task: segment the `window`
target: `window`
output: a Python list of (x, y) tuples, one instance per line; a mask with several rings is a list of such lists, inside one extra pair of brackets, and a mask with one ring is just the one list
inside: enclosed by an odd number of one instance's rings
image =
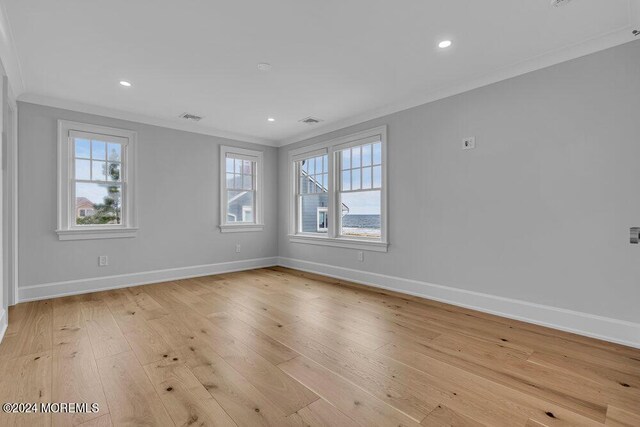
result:
[(325, 234), (328, 230), (328, 208), (318, 207), (317, 210), (317, 231), (320, 232), (325, 232)]
[(65, 121), (59, 121), (58, 213), (58, 235), (61, 240), (127, 237), (134, 237), (137, 229), (136, 218), (134, 170), (136, 150), (136, 133), (131, 131)]
[(221, 221), (220, 228), (222, 232), (257, 231), (263, 230), (261, 209), (262, 199), (262, 152), (232, 147), (221, 146)]
[(297, 198), (298, 210), (299, 211), (297, 232), (302, 233), (327, 233), (326, 229), (322, 230), (318, 225), (317, 213), (320, 208), (325, 208), (325, 217), (327, 212), (328, 200), (328, 155), (313, 156), (315, 157), (304, 158), (296, 162), (297, 178), (298, 183)]
[(339, 235), (368, 238), (381, 238), (381, 199), (382, 177), (382, 142), (374, 142), (343, 149), (337, 153), (340, 166), (339, 201), (343, 208), (343, 213), (340, 217)]
[(292, 178), (291, 223), (290, 240), (297, 243), (308, 243), (380, 251), (386, 251), (388, 244), (386, 226), (386, 187), (385, 183), (386, 167), (386, 128), (385, 126), (312, 146), (290, 151)]

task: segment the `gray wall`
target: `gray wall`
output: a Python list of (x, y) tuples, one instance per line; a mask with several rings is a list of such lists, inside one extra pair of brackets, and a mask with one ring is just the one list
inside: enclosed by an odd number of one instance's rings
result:
[[(363, 263), (357, 262), (355, 250), (288, 243), (287, 214), (279, 217), (279, 249), (282, 256), (385, 274), (622, 319), (640, 322), (640, 247), (629, 245), (629, 227), (640, 225), (640, 40), (615, 48), (298, 143), (279, 150), (279, 165), (286, 165), (288, 150), (387, 123), (388, 129), (389, 237), (391, 244), (388, 253), (367, 252)], [(288, 168), (279, 168), (279, 212), (288, 213)], [(475, 135), (478, 148), (468, 151), (461, 150), (461, 138)]]
[[(24, 103), (19, 103), (19, 268), (20, 286), (25, 286), (78, 279), (256, 258), (277, 256), (276, 218), (277, 164), (276, 149), (219, 138)], [(78, 241), (59, 241), (56, 233), (57, 119), (63, 119), (134, 130), (138, 132), (138, 184), (139, 232), (137, 238)], [(219, 221), (219, 144), (264, 150), (265, 178), (264, 214), (266, 219), (264, 232), (221, 234), (217, 228)], [(99, 255), (109, 255), (109, 267), (98, 267)], [(235, 254), (235, 243), (241, 243), (241, 254)]]

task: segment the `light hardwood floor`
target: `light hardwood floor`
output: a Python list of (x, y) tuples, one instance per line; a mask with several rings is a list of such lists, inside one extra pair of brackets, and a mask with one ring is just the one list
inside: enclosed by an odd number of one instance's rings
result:
[(101, 410), (96, 414), (0, 414), (0, 425), (108, 426), (112, 425), (367, 426), (546, 426), (575, 425), (640, 426), (640, 350), (633, 349), (439, 303), (280, 268), (274, 268), (169, 282), (21, 304), (10, 309), (10, 324), (0, 348), (0, 402), (97, 402)]

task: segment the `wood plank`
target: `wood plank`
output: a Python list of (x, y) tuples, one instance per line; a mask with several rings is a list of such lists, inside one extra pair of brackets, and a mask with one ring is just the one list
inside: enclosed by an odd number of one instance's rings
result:
[(129, 351), (110, 356), (106, 356), (98, 361), (99, 374), (102, 382), (110, 410), (111, 418), (114, 425), (138, 425), (161, 426), (174, 425), (154, 388), (147, 377), (143, 368), (139, 363), (133, 352)]
[(120, 330), (107, 305), (104, 301), (98, 300), (82, 301), (81, 306), (86, 328), (89, 335), (95, 358), (97, 359), (129, 351), (131, 350), (130, 346)]
[(298, 353), (294, 351), (285, 345), (275, 340), (268, 335), (250, 326), (234, 316), (233, 314), (223, 313), (218, 313), (208, 316), (208, 319), (216, 326), (224, 330), (270, 362), (274, 364), (278, 364), (298, 356)]
[(636, 412), (632, 412), (610, 405), (609, 406), (607, 412), (605, 425), (609, 426), (622, 427), (635, 427), (640, 426), (640, 400), (639, 404), (636, 408), (637, 410)]
[(165, 360), (143, 366), (168, 412), (176, 425), (223, 426), (236, 426), (235, 423), (186, 366), (184, 363), (177, 363)]
[(112, 425), (111, 418), (109, 414), (106, 414), (99, 417), (78, 425), (78, 427), (112, 427)]
[(345, 415), (336, 408), (323, 399), (318, 399), (318, 400), (296, 412), (305, 426), (334, 427), (356, 427), (357, 425), (354, 421)]
[(195, 344), (184, 349), (183, 356), (189, 368), (200, 382), (238, 425), (247, 426), (279, 426), (288, 424), (285, 414), (257, 389), (210, 348), (206, 345)]
[[(52, 361), (51, 350), (41, 352), (13, 358), (0, 358), (0, 403), (44, 403), (52, 401), (51, 392), (51, 369)], [(0, 426), (51, 426), (51, 414), (42, 412), (32, 413), (6, 413), (0, 410)]]
[(296, 358), (278, 365), (282, 370), (305, 385), (349, 417), (360, 420), (370, 426), (415, 426), (420, 425), (409, 417), (391, 407), (344, 379), (303, 356)]
[(83, 321), (81, 308), (76, 299), (72, 297), (53, 300), (53, 326), (54, 342), (52, 368), (52, 402), (74, 402), (97, 403), (100, 411), (96, 413), (64, 413), (54, 414), (52, 420), (54, 426), (64, 426), (80, 424), (109, 413), (108, 407), (99, 376), (89, 337)]
[(321, 342), (331, 345), (331, 339), (320, 342), (313, 340), (302, 334), (290, 334), (288, 330), (285, 328), (272, 330), (272, 336), (291, 347), (304, 356), (353, 383), (394, 408), (410, 417), (415, 421), (419, 422), (438, 405), (442, 396), (442, 392), (424, 388), (418, 389), (407, 386), (372, 369), (362, 354), (366, 353), (366, 349), (359, 349), (355, 346), (338, 346), (339, 352)]
[(440, 427), (482, 427), (484, 424), (479, 423), (467, 417), (461, 415), (449, 408), (443, 405), (439, 405), (420, 423), (425, 426)]

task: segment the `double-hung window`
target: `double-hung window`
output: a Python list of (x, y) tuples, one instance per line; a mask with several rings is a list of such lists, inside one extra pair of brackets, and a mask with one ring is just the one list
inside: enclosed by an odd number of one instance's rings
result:
[(132, 131), (60, 120), (59, 125), (58, 162), (58, 233), (60, 240), (130, 237), (134, 237), (137, 230), (137, 221), (135, 201), (135, 175), (136, 133)]
[(220, 166), (221, 174), (221, 187), (220, 191), (221, 199), (221, 217), (220, 228), (222, 232), (258, 231), (263, 229), (262, 216), (262, 152), (233, 147), (221, 146), (221, 162)]
[(290, 240), (297, 243), (307, 243), (379, 251), (386, 251), (388, 244), (387, 232), (386, 187), (386, 126), (291, 151), (290, 155), (292, 192), (290, 214), (291, 221)]

